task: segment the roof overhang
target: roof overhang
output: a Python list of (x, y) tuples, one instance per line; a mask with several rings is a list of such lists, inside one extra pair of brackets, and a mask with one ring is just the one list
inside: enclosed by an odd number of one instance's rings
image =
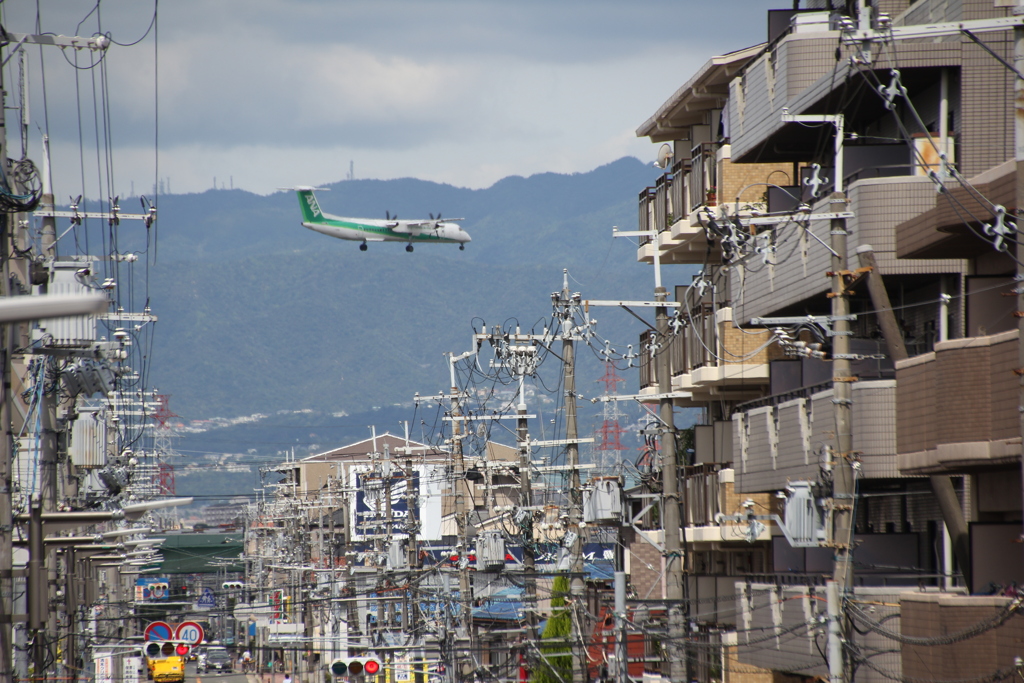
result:
[(650, 137), (653, 143), (683, 138), (689, 126), (704, 123), (706, 112), (723, 106), (728, 96), (729, 82), (744, 66), (763, 51), (766, 44), (757, 45), (723, 55), (713, 57), (660, 107), (655, 114), (641, 125), (636, 131), (637, 137)]

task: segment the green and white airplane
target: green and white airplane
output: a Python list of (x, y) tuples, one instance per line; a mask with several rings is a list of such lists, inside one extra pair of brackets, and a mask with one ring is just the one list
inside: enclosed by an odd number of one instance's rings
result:
[(454, 221), (463, 219), (442, 219), (441, 215), (422, 220), (400, 220), (389, 215), (383, 220), (377, 219), (340, 217), (324, 213), (320, 208), (314, 193), (317, 188), (303, 186), (294, 188), (297, 193), (303, 217), (302, 225), (312, 230), (341, 239), (360, 241), (360, 250), (366, 251), (368, 242), (398, 241), (407, 243), (406, 251), (413, 252), (413, 243), (458, 243), (461, 251), (472, 238)]

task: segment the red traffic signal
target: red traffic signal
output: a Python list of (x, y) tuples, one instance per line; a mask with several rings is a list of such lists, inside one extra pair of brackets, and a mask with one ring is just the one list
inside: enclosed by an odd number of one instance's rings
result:
[(147, 643), (144, 648), (144, 654), (150, 659), (162, 659), (173, 656), (186, 657), (190, 652), (192, 646), (188, 643), (183, 642), (165, 641), (156, 642), (152, 641)]
[(374, 658), (362, 658), (340, 659), (336, 659), (331, 662), (328, 668), (333, 675), (337, 677), (346, 676), (354, 677), (361, 676), (376, 676), (381, 672), (382, 668), (380, 661)]

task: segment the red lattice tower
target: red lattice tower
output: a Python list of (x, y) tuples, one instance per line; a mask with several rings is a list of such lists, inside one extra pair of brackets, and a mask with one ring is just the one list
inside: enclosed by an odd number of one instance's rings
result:
[[(606, 401), (604, 404), (602, 425), (596, 430), (597, 440), (594, 446), (595, 451), (620, 451), (629, 450), (621, 442), (621, 436), (627, 431), (622, 428), (619, 422), (621, 415), (616, 401)], [(605, 396), (614, 395), (617, 389), (617, 385), (625, 380), (618, 376), (615, 366), (611, 361), (605, 361), (605, 374), (597, 381), (605, 385)]]
[(156, 495), (175, 495), (175, 484), (174, 465), (161, 462), (157, 466), (157, 473), (154, 477), (154, 483), (156, 487)]
[[(174, 453), (171, 445), (171, 438), (174, 434), (171, 428), (167, 423), (170, 418), (181, 417), (172, 412), (169, 407), (170, 394), (158, 394), (156, 398), (158, 402), (158, 407), (151, 415), (154, 422), (154, 446), (157, 458), (161, 458)], [(157, 495), (175, 495), (175, 477), (173, 465), (158, 460), (157, 470), (153, 477), (153, 482)]]
[(169, 410), (169, 400), (171, 395), (167, 394), (158, 394), (156, 397), (159, 405), (157, 409), (152, 413), (152, 417), (155, 421), (158, 429), (167, 429), (167, 420), (173, 417), (181, 417)]

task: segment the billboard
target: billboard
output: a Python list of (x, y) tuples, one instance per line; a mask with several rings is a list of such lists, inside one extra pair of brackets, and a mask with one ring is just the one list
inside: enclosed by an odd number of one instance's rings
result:
[(167, 600), (169, 596), (169, 580), (165, 577), (140, 577), (136, 579), (135, 590), (135, 601)]
[(414, 516), (419, 523), (418, 537), (425, 539), (440, 539), (441, 501), (441, 487), (430, 482), (443, 481), (443, 465), (418, 465), (413, 467), (412, 477), (407, 479), (404, 473), (395, 469), (389, 477), (373, 471), (368, 466), (353, 468), (352, 472), (353, 484), (356, 491), (355, 502), (351, 511), (352, 539), (358, 541), (388, 534), (389, 526), (392, 537), (398, 539), (407, 537), (407, 523), (410, 519), (409, 500), (410, 484), (417, 493), (417, 509)]

